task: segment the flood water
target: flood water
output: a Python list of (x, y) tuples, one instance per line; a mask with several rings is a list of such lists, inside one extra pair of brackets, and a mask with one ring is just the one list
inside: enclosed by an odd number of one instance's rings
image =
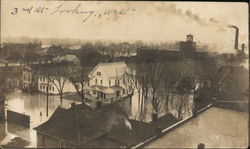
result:
[[(10, 122), (1, 123), (0, 126), (5, 130), (6, 136), (4, 139), (0, 140), (1, 145), (7, 144), (12, 139), (15, 137), (19, 137), (24, 139), (30, 141), (30, 143), (27, 147), (37, 147), (36, 135), (36, 131), (33, 130), (33, 128), (43, 123), (48, 120), (48, 119), (53, 113), (57, 108), (58, 106), (62, 106), (64, 108), (69, 108), (74, 101), (64, 99), (61, 105), (60, 101), (59, 96), (49, 96), (48, 101), (49, 101), (48, 108), (48, 116), (46, 116), (46, 95), (41, 93), (32, 94), (26, 93), (21, 92), (22, 91), (18, 90), (7, 94), (5, 103), (6, 110), (10, 110), (30, 116), (30, 128), (26, 128)], [(140, 120), (146, 122), (150, 122), (152, 119), (152, 106), (150, 100), (144, 101), (138, 99), (138, 93), (135, 93), (132, 99), (131, 107), (127, 109), (131, 109), (130, 118), (133, 119)], [(166, 114), (166, 110), (165, 103), (162, 101), (161, 106), (159, 113), (159, 117)], [(170, 112), (174, 115), (177, 116), (173, 106), (174, 103), (170, 103), (168, 108), (168, 112)], [(171, 95), (172, 101), (177, 101), (181, 98), (177, 95)], [(186, 109), (188, 110), (182, 112), (187, 116), (191, 116), (190, 110), (191, 108)], [(190, 102), (189, 103), (192, 107), (192, 97), (190, 94), (188, 97)], [(143, 116), (140, 111), (143, 106)], [(78, 104), (81, 102), (75, 102)], [(131, 104), (126, 104), (129, 105)]]
[(30, 128), (26, 128), (12, 123), (10, 122), (6, 122), (5, 124), (1, 123), (0, 125), (6, 125), (5, 132), (7, 136), (2, 140), (0, 144), (5, 144), (9, 142), (11, 138), (17, 137), (17, 136), (30, 141), (30, 144), (26, 147), (36, 147), (36, 132), (32, 129), (35, 127), (48, 120), (49, 117), (51, 116), (58, 106), (62, 106), (63, 108), (69, 108), (74, 101), (67, 100), (63, 100), (62, 105), (60, 101), (59, 96), (49, 96), (48, 101), (49, 101), (48, 108), (48, 118), (46, 115), (46, 95), (40, 93), (29, 95), (31, 94), (25, 93), (20, 92), (22, 91), (17, 90), (6, 95), (6, 99), (5, 104), (6, 110), (9, 110), (24, 114), (30, 116)]

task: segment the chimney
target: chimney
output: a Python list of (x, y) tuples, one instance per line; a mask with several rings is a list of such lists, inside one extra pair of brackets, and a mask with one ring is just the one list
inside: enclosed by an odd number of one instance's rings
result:
[(189, 42), (193, 42), (193, 35), (192, 34), (188, 34), (186, 37), (186, 41)]
[(244, 53), (245, 48), (245, 44), (243, 42), (241, 47), (242, 53)]
[(236, 29), (235, 30), (235, 43), (234, 47), (237, 51), (238, 49), (238, 44), (239, 32), (239, 28), (237, 26), (233, 25), (229, 25), (228, 27)]
[(239, 28), (238, 27), (234, 28), (236, 29), (235, 38), (235, 49), (238, 50), (238, 44), (239, 32)]

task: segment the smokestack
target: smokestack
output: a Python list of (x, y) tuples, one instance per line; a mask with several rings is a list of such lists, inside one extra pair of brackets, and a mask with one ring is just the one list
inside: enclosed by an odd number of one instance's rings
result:
[(234, 47), (237, 51), (238, 49), (238, 44), (239, 32), (239, 28), (238, 27), (233, 25), (229, 25), (228, 27), (234, 28), (236, 32), (235, 33), (235, 43)]

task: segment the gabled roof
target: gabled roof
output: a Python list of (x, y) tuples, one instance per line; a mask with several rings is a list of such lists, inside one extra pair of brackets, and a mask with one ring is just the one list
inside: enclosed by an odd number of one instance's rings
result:
[(229, 80), (227, 79), (240, 80), (248, 80), (249, 74), (249, 70), (248, 70), (243, 67), (239, 66), (223, 66), (223, 68), (222, 66), (218, 72), (218, 76), (217, 74), (218, 78), (218, 81)]
[(80, 62), (76, 55), (70, 54), (66, 54), (68, 55), (58, 56), (53, 60), (58, 61), (65, 61), (77, 63), (81, 63)]
[(112, 128), (111, 132), (107, 135), (107, 138), (109, 138), (123, 143), (127, 145), (125, 146), (135, 145), (151, 137), (155, 134), (155, 127), (149, 123), (146, 123), (134, 120), (129, 120), (129, 121), (131, 125), (131, 129), (130, 129), (124, 125), (120, 125), (113, 128)]
[(62, 139), (77, 145), (96, 138), (101, 136), (109, 132), (114, 125), (118, 125), (126, 118), (125, 114), (119, 106), (115, 104), (106, 105), (101, 108), (97, 109), (92, 109), (84, 104), (79, 104), (81, 105), (76, 105), (68, 109), (63, 109), (59, 107), (56, 110), (48, 121), (35, 128), (34, 129), (44, 134), (54, 137)]
[(144, 141), (147, 139), (148, 139), (156, 134), (157, 129), (161, 130), (160, 131), (172, 125), (178, 121), (172, 114), (168, 114), (164, 116), (160, 118), (159, 117), (157, 121), (153, 121), (149, 123), (133, 120), (129, 120), (129, 121), (131, 125), (131, 129), (130, 129), (124, 125), (120, 125), (113, 128), (112, 128), (111, 132), (107, 135), (107, 138), (115, 140), (123, 143), (127, 145), (125, 146), (132, 146)]
[(111, 86), (109, 87), (97, 85), (93, 85), (87, 88), (92, 89), (93, 89), (104, 92), (105, 93), (116, 93), (116, 91), (119, 91), (125, 89), (119, 86)]
[(107, 77), (108, 78), (114, 78), (119, 77), (125, 74), (125, 72), (129, 72), (129, 70), (127, 64), (124, 62), (114, 62), (110, 63), (99, 63), (92, 71), (89, 76), (89, 77), (96, 74), (93, 74), (97, 71), (99, 71), (103, 74), (100, 75)]

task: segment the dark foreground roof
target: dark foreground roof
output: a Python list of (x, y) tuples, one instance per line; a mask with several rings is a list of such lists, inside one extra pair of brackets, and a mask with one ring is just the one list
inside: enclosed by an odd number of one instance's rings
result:
[(157, 121), (148, 123), (132, 120), (128, 120), (126, 115), (118, 105), (114, 103), (114, 104), (105, 105), (98, 109), (92, 109), (85, 104), (75, 105), (68, 109), (63, 109), (58, 107), (54, 113), (48, 121), (35, 128), (38, 132), (64, 140), (74, 144), (79, 147), (90, 148), (109, 148), (130, 147), (140, 143), (146, 140), (155, 135), (160, 128), (161, 130), (172, 125), (178, 121), (172, 114), (168, 114), (158, 119)]
[(47, 135), (52, 136), (65, 140), (74, 144), (79, 144), (95, 138), (103, 135), (109, 132), (112, 126), (120, 123), (124, 118), (125, 120), (125, 115), (119, 106), (115, 104), (106, 105), (99, 109), (92, 110), (91, 108), (84, 104), (76, 105), (68, 109), (63, 109), (58, 107), (54, 113), (48, 121), (34, 128), (36, 130), (42, 133)]
[(131, 125), (131, 129), (128, 128), (124, 123), (119, 125), (114, 126), (108, 134), (101, 136), (82, 145), (81, 147), (88, 148), (112, 148), (129, 147), (134, 146), (152, 137), (157, 134), (157, 131), (162, 130), (172, 125), (178, 121), (172, 114), (167, 114), (156, 121), (148, 123), (133, 120), (129, 120), (129, 121)]

